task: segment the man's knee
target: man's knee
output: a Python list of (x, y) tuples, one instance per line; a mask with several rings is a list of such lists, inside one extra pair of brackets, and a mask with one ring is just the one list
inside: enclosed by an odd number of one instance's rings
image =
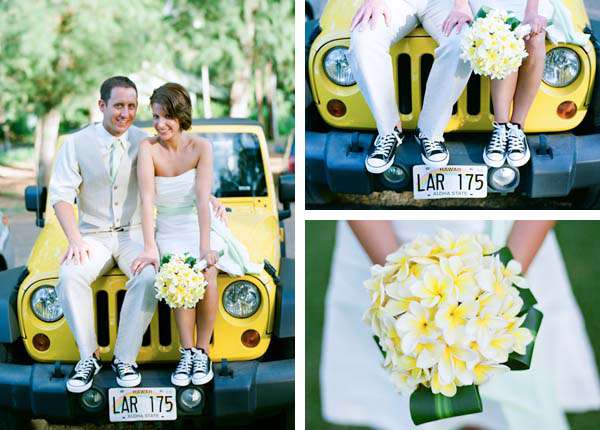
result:
[(69, 264), (64, 264), (64, 263), (60, 266), (59, 273), (59, 280), (64, 289), (65, 285), (68, 289), (72, 285), (89, 284), (92, 282), (84, 266), (71, 263)]
[(371, 30), (369, 26), (361, 31), (357, 28), (352, 31), (350, 41), (350, 48), (348, 52), (349, 57), (353, 57), (359, 64), (367, 55), (372, 54), (375, 47), (380, 44), (383, 37), (380, 33), (377, 28)]
[(147, 288), (153, 288), (155, 281), (156, 274), (155, 270), (153, 266), (146, 266), (142, 271), (135, 276), (135, 281)]

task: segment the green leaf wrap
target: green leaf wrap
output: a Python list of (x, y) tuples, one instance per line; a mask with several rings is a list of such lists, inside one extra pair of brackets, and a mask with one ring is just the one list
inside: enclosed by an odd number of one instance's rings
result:
[(491, 10), (490, 7), (486, 6), (482, 6), (478, 11), (475, 17), (475, 19), (480, 18), (484, 18), (486, 17), (488, 12)]
[(477, 386), (473, 385), (458, 387), (455, 396), (451, 397), (447, 397), (441, 394), (433, 394), (430, 389), (420, 384), (410, 397), (410, 411), (413, 422), (417, 425), (427, 422), (451, 417), (480, 412), (483, 410), (481, 400)]
[(528, 312), (525, 320), (521, 326), (529, 329), (532, 333), (534, 337), (533, 341), (526, 347), (526, 352), (523, 356), (515, 352), (511, 353), (506, 364), (511, 370), (526, 370), (530, 368), (535, 341), (537, 334), (543, 318), (543, 313), (535, 308), (531, 308)]

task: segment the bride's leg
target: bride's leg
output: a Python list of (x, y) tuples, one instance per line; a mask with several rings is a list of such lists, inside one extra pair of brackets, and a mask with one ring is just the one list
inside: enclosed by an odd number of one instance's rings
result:
[(208, 355), (209, 349), (210, 339), (212, 335), (218, 307), (217, 274), (219, 270), (213, 266), (205, 270), (205, 276), (208, 283), (204, 297), (196, 306), (196, 323), (197, 329), (196, 344), (196, 348), (202, 348)]
[(188, 349), (194, 346), (193, 334), (194, 336), (194, 328), (196, 321), (196, 313), (195, 309), (178, 308), (180, 309), (175, 309), (175, 319), (177, 326), (180, 338), (180, 342), (182, 347)]

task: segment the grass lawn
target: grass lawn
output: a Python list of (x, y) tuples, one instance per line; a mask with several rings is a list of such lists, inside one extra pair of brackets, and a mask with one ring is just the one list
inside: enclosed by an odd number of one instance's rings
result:
[[(319, 373), (324, 298), (329, 277), (332, 250), (335, 242), (335, 221), (308, 221), (306, 225), (306, 273), (305, 277), (306, 295), (306, 428), (340, 430), (347, 429), (360, 430), (360, 427), (344, 427), (331, 425), (322, 419), (320, 411)], [(600, 285), (596, 284), (600, 276), (600, 222), (563, 221), (557, 224), (556, 232), (566, 263), (573, 290), (584, 316), (588, 333), (600, 333)], [(569, 414), (568, 418), (573, 430), (595, 430), (600, 428), (600, 411), (582, 414)], [(600, 336), (590, 336), (597, 362), (600, 363)]]

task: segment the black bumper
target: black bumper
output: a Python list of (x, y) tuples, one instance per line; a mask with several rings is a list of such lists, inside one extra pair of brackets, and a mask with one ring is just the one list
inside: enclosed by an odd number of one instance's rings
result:
[[(371, 175), (366, 172), (364, 163), (369, 145), (375, 139), (375, 134), (366, 132), (349, 132), (336, 130), (325, 132), (306, 132), (306, 181), (310, 184), (324, 186), (333, 192), (356, 194), (368, 194), (375, 191), (391, 190), (396, 191), (412, 191), (412, 166), (423, 164), (417, 144), (410, 133), (398, 150), (394, 165), (401, 168), (406, 174), (406, 181), (391, 183), (382, 175)], [(570, 133), (527, 135), (532, 154), (530, 163), (520, 169), (520, 183), (511, 191), (533, 197), (558, 197), (568, 195), (573, 189), (587, 187), (600, 184), (600, 134), (577, 135)], [(449, 135), (446, 140), (450, 153), (450, 165), (483, 165), (482, 152), (490, 134), (473, 134)]]
[[(194, 415), (209, 418), (225, 418), (259, 416), (293, 405), (294, 401), (294, 359), (265, 362), (252, 361), (228, 363), (225, 370), (222, 363), (214, 363), (215, 381), (204, 387), (206, 402), (202, 411), (195, 413), (186, 413), (178, 409), (178, 417)], [(96, 414), (87, 413), (80, 405), (79, 396), (66, 392), (66, 376), (56, 377), (56, 366), (52, 364), (43, 364), (23, 365), (1, 363), (0, 368), (0, 406), (36, 418), (43, 418), (56, 422), (79, 422), (108, 421), (108, 405)], [(141, 366), (142, 380), (141, 387), (171, 387), (170, 374), (174, 365), (170, 364), (148, 368)], [(107, 395), (108, 389), (117, 387), (113, 371), (105, 364), (102, 370), (94, 379), (94, 387), (99, 389)], [(63, 375), (68, 375), (73, 365), (61, 365), (60, 369)]]

